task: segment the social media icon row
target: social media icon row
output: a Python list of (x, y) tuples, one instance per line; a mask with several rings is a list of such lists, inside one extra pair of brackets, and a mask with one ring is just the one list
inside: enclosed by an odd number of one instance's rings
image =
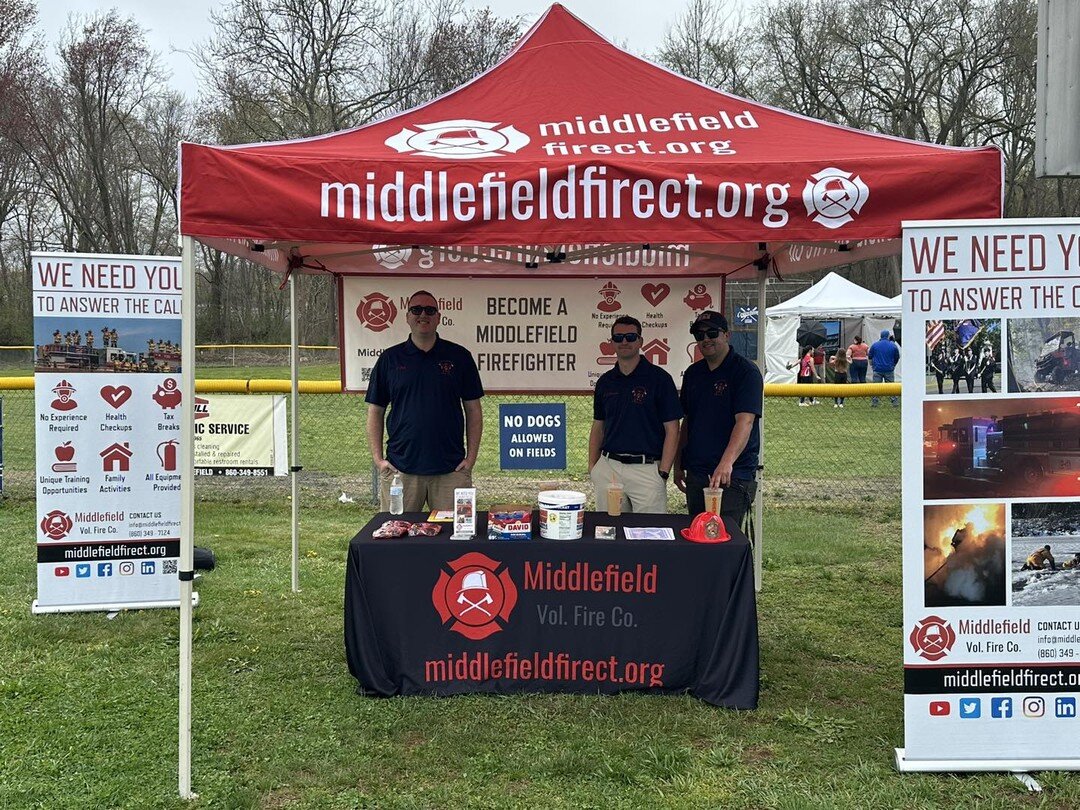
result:
[[(957, 702), (957, 716), (962, 719), (977, 719), (983, 717), (983, 699), (976, 697), (962, 697)], [(1012, 697), (991, 697), (989, 701), (989, 717), (993, 719), (1008, 719), (1014, 717), (1014, 703)], [(1046, 715), (1046, 700), (1040, 696), (1026, 696), (1021, 703), (1021, 710), (1024, 717), (1038, 718)], [(1077, 699), (1073, 697), (1055, 697), (1054, 702), (1054, 716), (1058, 718), (1077, 718)], [(934, 700), (929, 703), (929, 714), (934, 717), (952, 716), (952, 702), (948, 700)]]
[[(136, 563), (132, 561), (122, 561), (118, 563), (106, 562), (100, 562), (96, 564), (96, 577), (111, 577), (115, 573), (121, 576), (130, 576), (136, 574)], [(79, 563), (74, 566), (74, 576), (79, 579), (92, 577), (94, 568), (94, 563)], [(157, 573), (157, 561), (143, 561), (138, 564), (138, 570), (141, 575), (153, 575)], [(71, 566), (61, 566), (54, 567), (54, 576), (59, 577), (69, 577), (73, 574)]]

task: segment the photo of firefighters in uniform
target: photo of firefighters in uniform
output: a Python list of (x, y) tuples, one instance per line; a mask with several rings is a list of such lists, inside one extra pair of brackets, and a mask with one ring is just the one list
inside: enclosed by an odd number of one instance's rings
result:
[(929, 500), (959, 498), (1080, 497), (1080, 398), (1074, 397), (980, 399), (963, 401), (929, 400), (923, 403), (924, 497)]
[(930, 505), (924, 506), (924, 594), (926, 607), (987, 606), (1002, 606), (1006, 604), (1005, 505), (1000, 503), (984, 504)]
[(1077, 334), (1080, 330), (1080, 320), (1073, 318), (1033, 318), (1029, 319), (1010, 319), (1008, 323), (1008, 390), (1015, 393), (1032, 392), (1080, 392), (1080, 349), (1077, 345)]
[(925, 340), (926, 394), (945, 395), (995, 393), (1004, 390), (1001, 381), (1001, 319), (966, 319), (962, 320), (932, 320), (927, 322)]
[(1020, 606), (1080, 605), (1080, 503), (1015, 503), (1011, 508), (1011, 576), (1012, 605)]
[(122, 319), (106, 325), (99, 319), (37, 318), (35, 322), (35, 371), (126, 372), (176, 373), (181, 371), (180, 324), (172, 320)]

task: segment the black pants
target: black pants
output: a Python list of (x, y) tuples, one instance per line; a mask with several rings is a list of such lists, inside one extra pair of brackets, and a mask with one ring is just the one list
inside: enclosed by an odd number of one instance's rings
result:
[[(745, 515), (752, 505), (756, 494), (757, 484), (755, 480), (733, 478), (731, 484), (723, 490), (721, 501), (721, 517), (728, 517), (741, 524)], [(686, 493), (688, 514), (697, 515), (705, 510), (704, 488), (708, 486), (709, 476), (686, 471)]]
[(936, 382), (937, 380), (938, 393), (943, 395), (943, 388), (945, 377), (945, 373), (935, 372)]

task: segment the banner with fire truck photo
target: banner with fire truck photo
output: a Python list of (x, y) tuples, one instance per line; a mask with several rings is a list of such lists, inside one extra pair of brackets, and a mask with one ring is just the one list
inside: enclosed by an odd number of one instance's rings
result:
[(180, 494), (179, 452), (181, 389), (181, 270), (178, 258), (52, 253), (33, 253), (33, 288), (36, 437), (38, 597), (31, 607), (35, 613), (179, 606), (177, 563), (179, 552)]
[(902, 297), (904, 333), (923, 337), (903, 342), (904, 368), (924, 369), (925, 384), (905, 385), (902, 427), (905, 722), (904, 748), (897, 750), (897, 766), (904, 771), (1080, 770), (1080, 365), (1075, 337), (1080, 330), (1080, 220), (982, 220), (978, 221), (905, 223)]

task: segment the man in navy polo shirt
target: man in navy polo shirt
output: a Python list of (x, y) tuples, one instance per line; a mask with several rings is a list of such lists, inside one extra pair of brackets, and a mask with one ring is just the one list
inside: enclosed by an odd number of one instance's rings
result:
[(692, 364), (685, 372), (681, 392), (681, 402), (685, 415), (680, 428), (679, 447), (675, 465), (675, 483), (686, 495), (689, 514), (695, 515), (705, 510), (703, 489), (708, 486), (723, 488), (721, 515), (741, 522), (755, 497), (760, 441), (758, 421), (762, 413), (763, 379), (757, 366), (730, 348), (727, 320), (720, 312), (705, 310), (696, 319), (690, 329), (703, 359)]
[[(475, 361), (468, 349), (439, 337), (436, 331), (441, 321), (437, 300), (426, 290), (411, 295), (406, 319), (411, 331), (409, 339), (385, 350), (376, 361), (365, 397), (368, 404), (367, 435), (372, 457), (380, 473), (380, 506), (389, 509), (389, 487), (395, 472), (402, 472), (405, 512), (417, 512), (426, 509), (452, 509), (455, 487), (472, 487), (471, 472), (476, 460), (482, 434), (482, 410), (480, 400), (484, 393)], [(385, 455), (383, 451), (384, 424), (388, 432)]]
[(638, 319), (623, 315), (614, 321), (611, 332), (618, 364), (599, 378), (594, 391), (594, 418), (589, 439), (589, 466), (597, 505), (606, 503), (607, 486), (614, 480), (622, 483), (624, 488), (622, 507), (625, 512), (667, 513), (667, 481), (675, 456), (678, 437), (678, 421), (682, 413), (673, 379), (669, 373), (651, 363), (641, 355), (642, 327)]

